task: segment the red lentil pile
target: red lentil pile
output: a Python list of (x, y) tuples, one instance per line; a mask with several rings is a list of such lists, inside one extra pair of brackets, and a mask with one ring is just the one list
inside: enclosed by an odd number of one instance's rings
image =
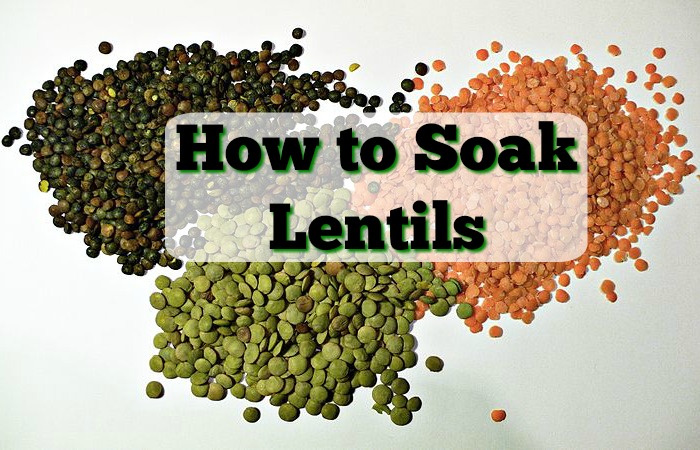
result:
[[(565, 56), (539, 61), (514, 51), (507, 52), (510, 64), (505, 62), (469, 80), (456, 96), (443, 95), (438, 84), (432, 88), (432, 96), (422, 96), (418, 103), (421, 112), (562, 112), (579, 116), (588, 125), (588, 245), (585, 253), (575, 260), (566, 262), (524, 263), (435, 263), (440, 277), (458, 279), (464, 287), (456, 302), (472, 304), (473, 314), (463, 320), (473, 333), (483, 331), (485, 321), (496, 320), (507, 314), (528, 324), (534, 320), (536, 311), (549, 301), (568, 302), (569, 295), (564, 288), (570, 284), (570, 272), (582, 279), (589, 270), (598, 270), (602, 257), (612, 256), (616, 262), (634, 261), (635, 268), (641, 272), (649, 268), (638, 245), (639, 236), (651, 234), (658, 208), (672, 203), (672, 196), (682, 193), (681, 181), (697, 168), (688, 162), (693, 152), (684, 148), (688, 141), (675, 125), (663, 125), (662, 121), (671, 122), (678, 117), (678, 109), (669, 106), (663, 113), (654, 108), (644, 108), (629, 99), (626, 88), (613, 86), (609, 81), (616, 71), (610, 67), (597, 71), (577, 44), (570, 47), (578, 66), (571, 68)], [(642, 81), (648, 90), (655, 91), (654, 100), (661, 105), (669, 98), (677, 105), (683, 104), (684, 96), (674, 91), (675, 77), (661, 73), (654, 62), (645, 67), (646, 80), (631, 71), (626, 73), (627, 83)], [(613, 283), (606, 280), (601, 289), (610, 302), (618, 300)], [(422, 317), (430, 305), (418, 301), (418, 317)], [(652, 51), (653, 58), (660, 59), (666, 55), (665, 49), (657, 48)], [(480, 49), (475, 56), (482, 61), (489, 58), (488, 50)], [(616, 44), (607, 48), (611, 55), (618, 56), (622, 52)], [(502, 329), (491, 327), (491, 337), (501, 337)], [(490, 46), (494, 53), (503, 49), (499, 42)], [(440, 71), (446, 64), (439, 60)]]

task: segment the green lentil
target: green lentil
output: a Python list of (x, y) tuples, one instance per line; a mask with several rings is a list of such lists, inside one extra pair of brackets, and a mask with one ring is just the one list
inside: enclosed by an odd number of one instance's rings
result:
[(284, 421), (288, 422), (292, 422), (296, 420), (299, 416), (299, 409), (289, 403), (285, 403), (279, 407), (278, 413), (280, 418)]
[(254, 423), (258, 421), (260, 418), (261, 414), (259, 409), (255, 407), (247, 407), (243, 412), (243, 419), (250, 423)]
[(428, 369), (432, 372), (439, 372), (443, 369), (444, 365), (444, 363), (442, 359), (436, 356), (431, 356), (426, 359), (425, 364)]
[(391, 410), (390, 416), (393, 423), (400, 426), (404, 426), (409, 424), (412, 420), (412, 412), (404, 407), (398, 407)]
[(473, 307), (471, 304), (467, 303), (462, 303), (457, 306), (457, 311), (456, 309), (457, 314), (460, 319), (466, 319), (472, 316), (473, 314)]
[(327, 403), (322, 407), (321, 411), (322, 417), (328, 420), (335, 420), (339, 416), (340, 410), (337, 405), (331, 403)]
[(408, 410), (412, 412), (416, 412), (420, 410), (422, 406), (422, 400), (418, 397), (411, 397), (407, 402), (406, 406)]
[[(158, 310), (156, 321), (163, 331), (153, 341), (162, 350), (149, 361), (150, 368), (172, 378), (189, 378), (193, 395), (217, 401), (224, 399), (229, 390), (233, 397), (258, 402), (267, 397), (284, 421), (297, 419), (300, 410), (332, 420), (338, 416), (339, 407), (351, 404), (355, 388), (371, 387), (374, 404), (386, 406), (391, 403), (395, 409), (408, 408), (408, 382), (397, 373), (416, 364), (415, 339), (409, 332), (413, 316), (412, 301), (392, 303), (391, 299), (414, 292), (424, 296), (427, 288), (439, 289), (441, 281), (433, 281), (430, 273), (418, 272), (423, 266), (409, 263), (390, 265), (344, 263), (314, 264), (289, 262), (284, 264), (250, 263), (188, 263), (184, 277), (174, 279), (159, 278), (155, 281), (160, 291), (151, 296), (154, 308)], [(281, 296), (272, 298), (278, 287), (283, 285)], [(430, 279), (425, 286), (415, 281)], [(399, 421), (407, 420), (402, 412)], [(377, 385), (378, 374), (382, 383)]]
[(150, 381), (146, 387), (146, 393), (149, 398), (157, 399), (163, 397), (164, 393), (164, 389), (162, 384), (157, 381)]

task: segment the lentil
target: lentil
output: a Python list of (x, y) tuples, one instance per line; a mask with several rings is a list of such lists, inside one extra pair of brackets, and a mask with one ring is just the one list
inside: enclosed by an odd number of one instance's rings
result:
[(111, 53), (113, 49), (113, 45), (107, 41), (103, 41), (98, 45), (98, 49), (100, 53), (105, 54), (109, 54)]
[(506, 416), (506, 412), (500, 409), (496, 409), (491, 411), (491, 419), (495, 422), (501, 422), (505, 420)]

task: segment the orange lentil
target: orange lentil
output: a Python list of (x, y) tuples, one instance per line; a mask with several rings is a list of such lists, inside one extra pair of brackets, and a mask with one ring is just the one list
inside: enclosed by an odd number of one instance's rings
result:
[(664, 58), (665, 54), (666, 56), (666, 51), (664, 48), (660, 47), (657, 47), (652, 50), (652, 54), (655, 58), (660, 59)]
[(494, 338), (498, 338), (502, 337), (503, 333), (503, 331), (501, 327), (495, 325), (491, 327), (490, 326), (489, 333), (490, 337)]
[(496, 41), (492, 41), (490, 47), (492, 52), (494, 53), (498, 53), (502, 51), (503, 47), (503, 46), (500, 42)]
[(443, 89), (441, 85), (437, 83), (436, 83), (432, 85), (431, 90), (432, 94), (437, 96), (438, 95), (442, 92), (442, 88)]
[(605, 67), (603, 70), (603, 75), (604, 75), (609, 78), (613, 77), (615, 73), (614, 69), (611, 67)]
[(670, 88), (676, 85), (677, 81), (678, 80), (674, 77), (669, 75), (662, 78), (661, 82), (664, 87), (669, 88)]
[(665, 115), (666, 119), (672, 121), (677, 119), (679, 115), (678, 111), (674, 108), (670, 107), (672, 108), (668, 108)]
[(424, 83), (423, 79), (419, 77), (416, 77), (412, 79), (412, 80), (414, 84), (414, 89), (418, 90), (422, 90), (424, 87)]
[(491, 419), (495, 422), (501, 422), (505, 420), (506, 418), (506, 412), (503, 410), (499, 409), (495, 409), (491, 411)]
[(637, 270), (641, 272), (646, 271), (648, 268), (648, 264), (646, 260), (640, 258), (635, 261), (634, 265)]
[(550, 278), (543, 280), (542, 285), (543, 289), (550, 292), (554, 291), (556, 288), (556, 282), (552, 279)]
[[(418, 101), (421, 112), (523, 112), (539, 110), (556, 111), (577, 115), (586, 122), (590, 132), (589, 147), (589, 201), (593, 204), (588, 216), (589, 244), (584, 254), (575, 261), (530, 263), (447, 263), (435, 265), (437, 276), (459, 280), (465, 286), (458, 302), (466, 302), (474, 306), (474, 315), (463, 322), (473, 333), (482, 332), (485, 322), (501, 318), (504, 314), (529, 325), (534, 319), (536, 310), (554, 297), (557, 301), (568, 300), (570, 295), (563, 290), (570, 283), (572, 274), (582, 279), (589, 270), (598, 270), (603, 256), (611, 256), (617, 263), (633, 258), (635, 265), (640, 264), (641, 249), (635, 247), (639, 234), (650, 234), (658, 206), (672, 203), (671, 194), (682, 192), (681, 179), (697, 170), (694, 165), (686, 163), (693, 154), (688, 150), (672, 156), (669, 146), (675, 144), (682, 148), (688, 142), (675, 126), (658, 123), (666, 111), (640, 106), (629, 98), (626, 90), (608, 85), (608, 79), (615, 74), (613, 68), (597, 71), (579, 46), (571, 46), (578, 67), (570, 69), (564, 56), (541, 62), (513, 51), (508, 52), (508, 61), (470, 79), (467, 87), (459, 89), (459, 96), (448, 97), (441, 92), (431, 98), (424, 96)], [(653, 92), (659, 83), (667, 87), (675, 84), (675, 77), (659, 75), (655, 64), (649, 64), (644, 70), (649, 76), (643, 86)], [(655, 95), (655, 100), (672, 101), (671, 94)], [(614, 289), (605, 295), (610, 302), (618, 300)], [(629, 82), (637, 81), (637, 74), (631, 71), (626, 73)]]
[(653, 94), (653, 99), (657, 104), (661, 104), (665, 103), (666, 99), (666, 98), (663, 93), (657, 92)]
[(586, 265), (582, 264), (579, 263), (574, 266), (574, 272), (577, 278), (582, 279), (585, 275), (587, 270)]
[(627, 253), (621, 250), (619, 250), (615, 252), (613, 257), (615, 262), (620, 263), (621, 263), (627, 260)]
[(568, 302), (570, 298), (569, 294), (565, 291), (561, 289), (558, 289), (555, 294), (555, 300), (561, 303), (563, 303)]
[(476, 55), (477, 59), (481, 61), (484, 61), (489, 58), (489, 54), (488, 50), (484, 49), (479, 49), (478, 51), (477, 49)]
[(606, 293), (614, 292), (616, 287), (614, 282), (608, 279), (604, 279), (600, 286), (600, 290), (604, 293), (608, 294)]
[(488, 314), (486, 310), (480, 308), (479, 310), (475, 312), (474, 316), (478, 322), (483, 324), (487, 320), (488, 316)]
[(680, 93), (676, 92), (678, 93), (674, 93), (672, 97), (672, 101), (676, 104), (679, 105), (684, 103), (684, 96)]
[(577, 55), (582, 52), (582, 48), (581, 46), (577, 44), (573, 44), (570, 48), (570, 52), (575, 55)]
[(559, 274), (558, 281), (559, 285), (563, 287), (565, 287), (569, 286), (570, 282), (570, 277), (568, 274), (564, 273), (560, 275)]
[(610, 44), (607, 48), (608, 53), (609, 53), (613, 56), (618, 56), (621, 54), (621, 50), (620, 47), (614, 44)]
[(628, 253), (630, 258), (634, 259), (638, 259), (641, 255), (641, 249), (640, 249), (637, 247), (632, 247)]
[(630, 240), (626, 238), (623, 238), (618, 241), (618, 246), (619, 250), (626, 252), (630, 250), (631, 246)]
[(439, 72), (443, 71), (446, 67), (446, 65), (444, 61), (439, 59), (432, 61), (432, 67), (435, 71)]
[(633, 83), (637, 80), (637, 76), (635, 72), (633, 71), (628, 71), (626, 77), (626, 82), (629, 83)]

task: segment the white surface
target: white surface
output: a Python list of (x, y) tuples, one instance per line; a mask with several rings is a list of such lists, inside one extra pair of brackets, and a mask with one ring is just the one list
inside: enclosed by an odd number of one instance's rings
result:
[[(430, 318), (416, 327), (421, 365), (407, 372), (412, 394), (422, 396), (424, 405), (410, 426), (399, 428), (370, 409), (369, 390), (361, 391), (334, 423), (305, 415), (293, 424), (281, 423), (270, 405), (262, 405), (263, 418), (255, 426), (244, 423), (240, 415), (246, 403), (229, 398), (219, 403), (193, 398), (186, 380), (165, 380), (166, 397), (156, 402), (145, 398), (145, 383), (162, 377), (148, 370), (152, 336), (158, 331), (148, 300), (156, 270), (144, 278), (122, 276), (113, 258), (87, 259), (81, 235), (67, 236), (53, 226), (46, 210), (52, 199), (37, 190), (38, 177), (27, 158), (0, 148), (3, 257), (0, 261), (3, 289), (0, 304), (0, 449), (202, 448), (697, 448), (700, 443), (699, 329), (697, 325), (700, 185), (694, 175), (685, 184), (686, 192), (659, 213), (654, 233), (641, 244), (651, 268), (645, 273), (606, 261), (600, 271), (572, 283), (570, 303), (545, 305), (530, 327), (502, 319), (505, 335), (500, 341), (469, 333), (456, 317)], [(268, 37), (280, 46), (291, 43), (290, 30), (299, 24), (307, 30), (302, 68), (345, 68), (353, 61), (363, 66), (348, 79), (359, 88), (389, 96), (418, 61), (442, 57), (450, 70), (427, 78), (426, 86), (438, 79), (450, 94), (475, 72), (490, 67), (489, 62), (477, 64), (472, 54), (494, 39), (538, 58), (565, 54), (571, 42), (579, 42), (598, 67), (632, 65), (641, 72), (653, 46), (666, 45), (669, 54), (659, 67), (677, 76), (686, 100), (678, 123), (693, 145), (700, 141), (697, 43), (698, 10), (696, 1), (541, 2), (509, 8), (502, 2), (333, 2), (311, 4), (307, 2), (187, 2), (3, 2), (0, 12), (1, 97), (0, 132), (20, 123), (34, 89), (61, 67), (82, 56), (94, 71), (141, 50), (211, 39), (219, 50), (253, 47)], [(599, 282), (608, 276), (617, 282), (620, 301), (610, 305), (598, 291)], [(421, 360), (433, 353), (447, 361), (443, 373), (428, 374)], [(488, 412), (501, 407), (509, 413), (505, 423), (491, 423)], [(604, 50), (610, 41), (622, 46), (623, 56), (613, 61)], [(96, 52), (102, 39), (112, 41), (116, 50), (107, 57)], [(647, 94), (636, 102), (649, 104)]]

